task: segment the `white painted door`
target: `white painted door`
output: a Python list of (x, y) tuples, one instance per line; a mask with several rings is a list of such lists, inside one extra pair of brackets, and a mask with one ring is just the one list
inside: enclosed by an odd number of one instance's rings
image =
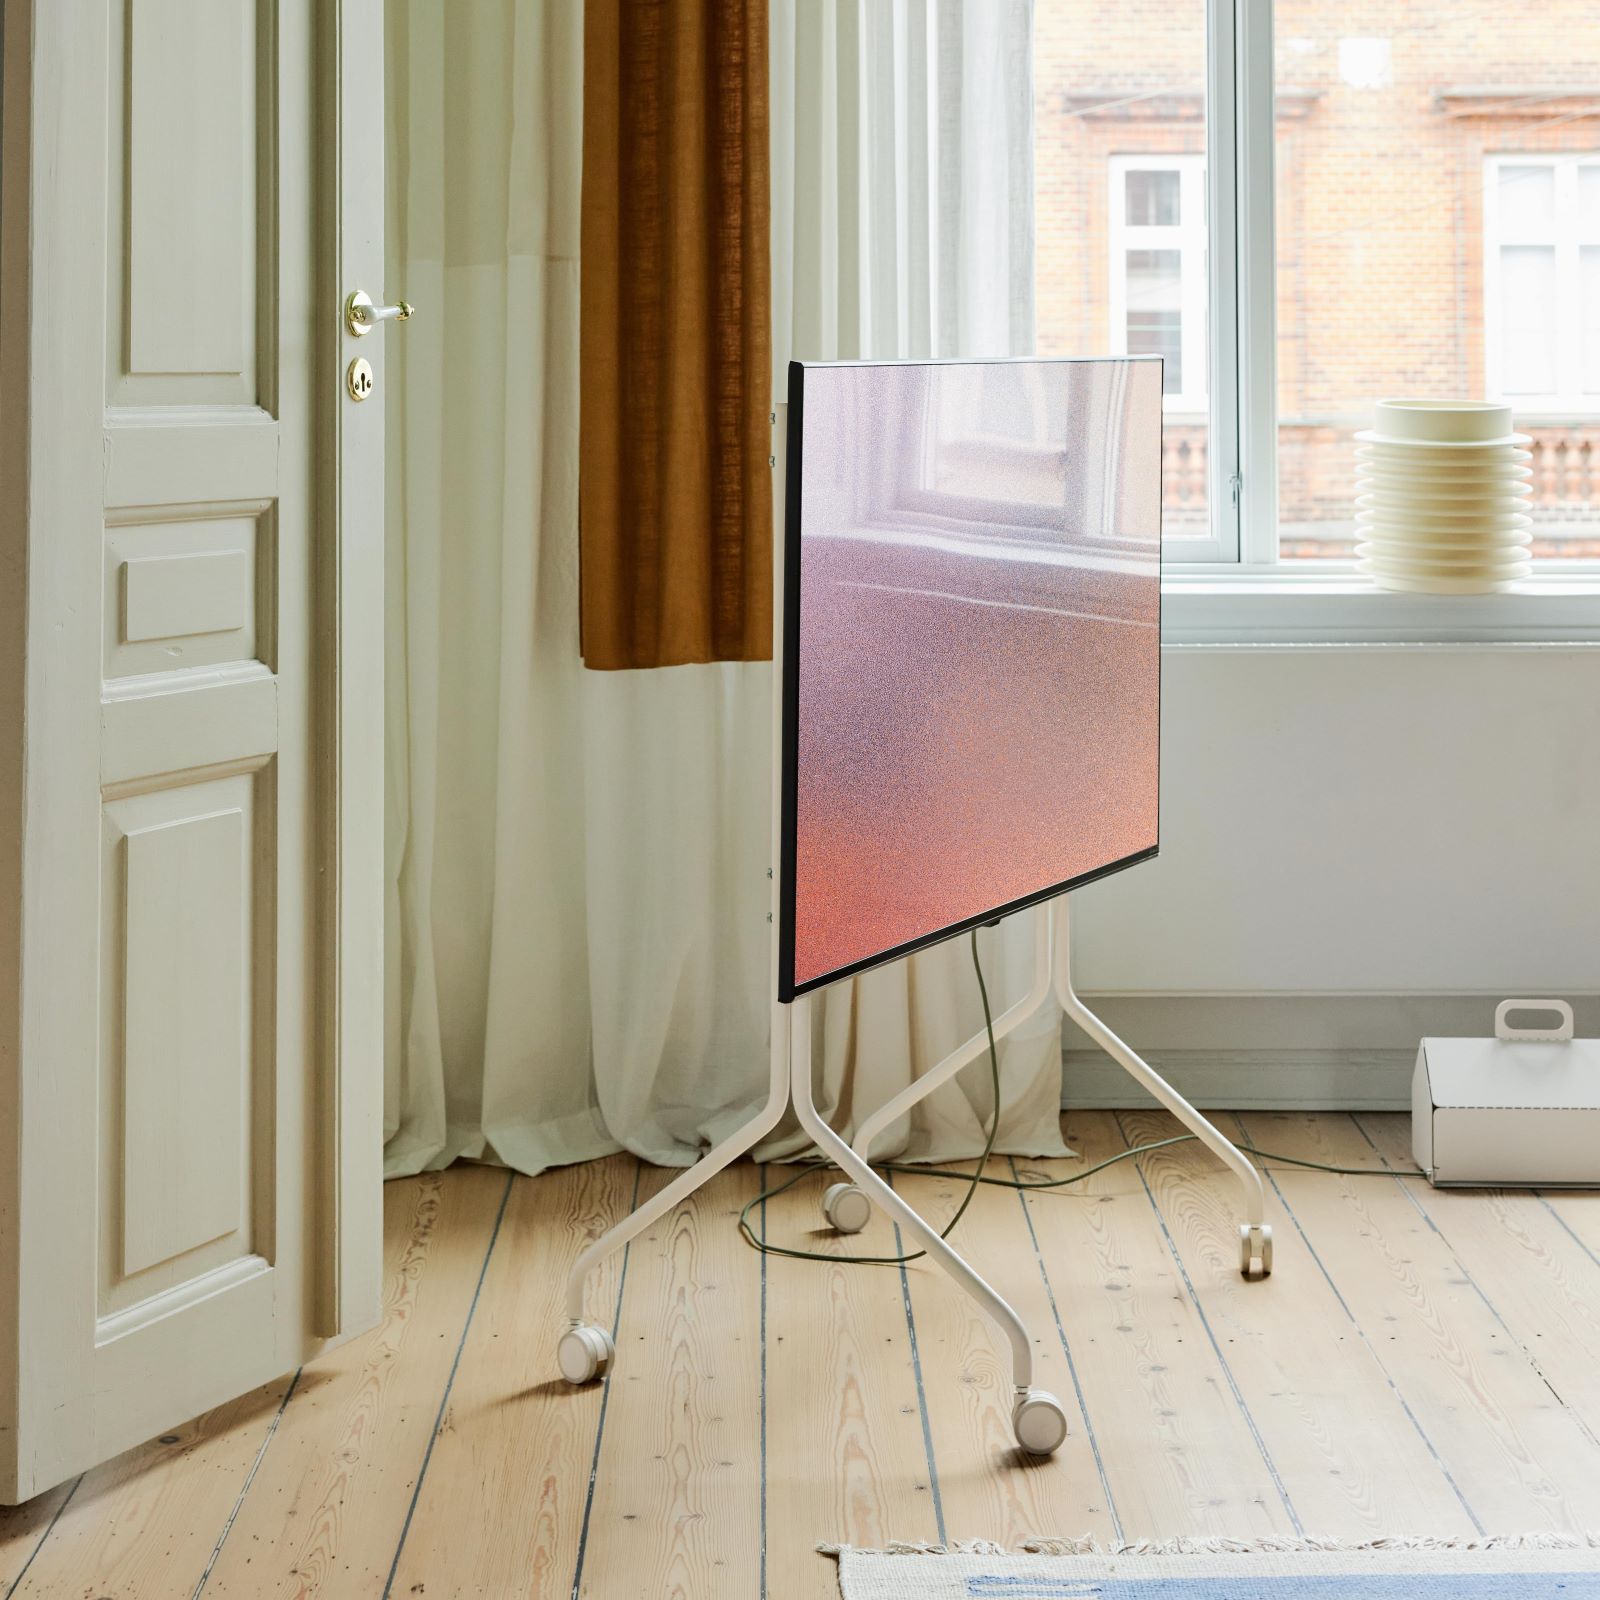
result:
[[(350, 289), (382, 297), (383, 0), (5, 0), (3, 182), (0, 186), (0, 1500), (15, 1501), (273, 1377), (376, 1318), (381, 1238), (381, 679), (383, 345), (395, 329), (352, 338), (340, 313)], [(358, 356), (372, 365), (371, 398), (351, 399), (345, 374)]]

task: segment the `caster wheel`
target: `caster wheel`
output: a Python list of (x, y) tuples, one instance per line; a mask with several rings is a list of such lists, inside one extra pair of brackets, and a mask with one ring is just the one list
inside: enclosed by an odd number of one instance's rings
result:
[(1029, 1455), (1046, 1456), (1053, 1454), (1068, 1436), (1068, 1423), (1064, 1408), (1054, 1395), (1042, 1389), (1031, 1388), (1017, 1401), (1013, 1418), (1015, 1435), (1020, 1448)]
[(852, 1183), (841, 1182), (831, 1185), (825, 1192), (823, 1198), (823, 1211), (828, 1222), (839, 1233), (854, 1234), (863, 1230), (869, 1221), (872, 1213), (872, 1204), (865, 1192)]
[(606, 1376), (615, 1358), (615, 1345), (609, 1332), (592, 1325), (583, 1324), (571, 1327), (563, 1335), (558, 1346), (558, 1365), (567, 1383), (581, 1385)]
[(1271, 1275), (1273, 1255), (1271, 1225), (1259, 1225), (1241, 1224), (1240, 1229), (1240, 1269), (1243, 1276), (1249, 1281), (1258, 1281)]

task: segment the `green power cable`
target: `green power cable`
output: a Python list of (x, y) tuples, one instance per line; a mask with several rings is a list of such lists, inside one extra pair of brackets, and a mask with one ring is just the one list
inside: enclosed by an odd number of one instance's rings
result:
[[(998, 1057), (989, 997), (978, 949), (977, 928), (971, 933), (970, 946), (985, 1021), (993, 1103), (985, 1144), (976, 1169), (970, 1173), (897, 1162), (878, 1163), (881, 1170), (967, 1182), (968, 1188), (953, 1216), (940, 1231), (940, 1239), (948, 1238), (969, 1207), (980, 1183), (1025, 1192), (1065, 1188), (1083, 1181), (1119, 1163), (1160, 1149), (1197, 1140), (1198, 1135), (1187, 1133), (1132, 1147), (1083, 1170), (1062, 1178), (1026, 1180), (985, 1176), (985, 1169), (997, 1137), (1000, 1103)], [(737, 1227), (748, 1244), (762, 1254), (830, 1263), (900, 1266), (921, 1259), (927, 1252), (879, 1256), (845, 1255), (773, 1244), (755, 1234), (748, 1215), (759, 1205), (788, 1191), (809, 1176), (830, 1170), (833, 1163), (819, 1160), (802, 1163), (797, 1174), (758, 1194), (741, 1209)], [(1279, 1154), (1241, 1143), (1237, 1147), (1252, 1155), (1301, 1168), (1345, 1176), (1426, 1177), (1419, 1169), (1337, 1166)]]

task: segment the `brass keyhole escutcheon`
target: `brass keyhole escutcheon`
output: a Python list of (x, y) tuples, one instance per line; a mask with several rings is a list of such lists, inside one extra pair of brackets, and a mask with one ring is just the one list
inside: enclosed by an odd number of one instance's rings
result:
[(351, 361), (347, 370), (347, 390), (351, 398), (358, 402), (366, 400), (372, 395), (375, 385), (375, 377), (373, 367), (367, 359), (358, 357)]

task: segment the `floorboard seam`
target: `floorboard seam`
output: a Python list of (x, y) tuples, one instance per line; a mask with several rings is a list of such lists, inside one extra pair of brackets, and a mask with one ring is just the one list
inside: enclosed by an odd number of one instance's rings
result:
[[(1126, 1536), (1089, 1412), (1085, 1395), (1033, 1222), (1025, 1190), (1019, 1187), (1017, 1194), (1067, 1366), (1079, 1407), (1116, 1541), (1123, 1542)], [(1019, 1180), (1015, 1158), (1007, 1157), (1013, 1180)]]
[(27, 1573), (83, 1481), (85, 1474), (79, 1474), (41, 1534), (27, 1560), (6, 1591), (5, 1600), (12, 1600)]
[[(576, 1600), (580, 1593), (582, 1574), (586, 1558), (591, 1518), (596, 1488), (604, 1431), (615, 1368), (614, 1360), (603, 1382), (601, 1402), (587, 1487), (571, 1592), (572, 1600)], [(612, 1328), (613, 1346), (617, 1345), (632, 1239), (623, 1248)], [(636, 1209), (643, 1162), (636, 1157), (635, 1180), (629, 1206), (629, 1213)]]
[(421, 1490), (442, 1423), (487, 1272), (496, 1245), (516, 1173), (508, 1169), (505, 1185), (452, 1364), (420, 1467), (382, 1594), (384, 1600), (389, 1600), (403, 1550), (420, 1496)]
[[(1136, 1157), (1132, 1162), (1151, 1207), (1166, 1246), (1192, 1303), (1243, 1419), (1260, 1455), (1296, 1535), (1304, 1537), (1305, 1532), (1297, 1511), (1218, 1340), (1169, 1229), (1158, 1202), (1145, 1176), (1140, 1160)], [(1132, 1147), (1119, 1111), (1112, 1115), (1126, 1146)]]
[(247, 1496), (291, 1398), (297, 1387), (304, 1369), (300, 1367), (296, 1369), (274, 1414), (233, 1505), (193, 1592), (192, 1600), (198, 1600), (206, 1586)]
[(1600, 1259), (1579, 1234), (1575, 1231), (1567, 1220), (1552, 1204), (1544, 1192), (1540, 1190), (1531, 1190), (1534, 1196), (1593, 1264), (1600, 1268)]
[[(1257, 1164), (1329, 1287), (1417, 1435), (1438, 1467), (1444, 1479), (1479, 1535), (1485, 1535), (1486, 1529), (1392, 1374), (1346, 1300), (1329, 1269), (1307, 1234), (1287, 1196), (1280, 1187), (1274, 1169), (1264, 1163)], [(1233, 1120), (1242, 1140), (1249, 1142), (1249, 1133), (1238, 1113), (1233, 1113)]]
[[(935, 1517), (938, 1541), (943, 1545), (947, 1537), (930, 1420), (923, 1380), (907, 1264), (902, 1260), (899, 1267), (907, 1328)], [(894, 1222), (895, 1254), (903, 1256), (905, 1251), (899, 1224)], [(890, 1172), (884, 1175), (890, 1188), (894, 1188), (894, 1174)]]
[(1402, 1174), (1393, 1170), (1385, 1154), (1370, 1137), (1356, 1113), (1349, 1113), (1350, 1120), (1364, 1139), (1391, 1172), (1395, 1182), (1419, 1216), (1449, 1252), (1453, 1263), (1515, 1348), (1521, 1351), (1531, 1369), (1569, 1416), (1591, 1446), (1600, 1452), (1600, 1441), (1581, 1414), (1569, 1405), (1545, 1373), (1534, 1351), (1513, 1332), (1493, 1301), (1464, 1262), (1439, 1223), (1419, 1201)]

